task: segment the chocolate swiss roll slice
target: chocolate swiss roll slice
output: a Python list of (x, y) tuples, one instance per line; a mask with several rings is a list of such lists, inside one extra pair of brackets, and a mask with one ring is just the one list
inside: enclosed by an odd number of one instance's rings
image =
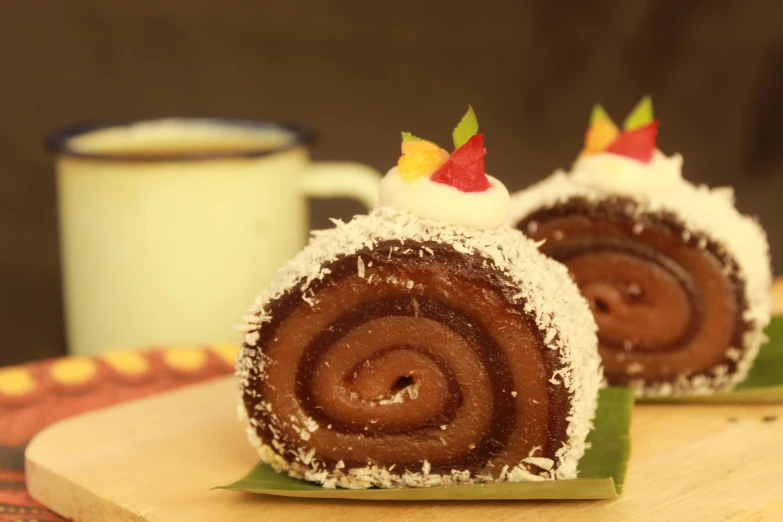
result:
[(282, 269), (272, 287), (260, 295), (246, 318), (247, 331), (237, 370), (242, 391), (241, 413), (248, 419), (248, 436), (263, 460), (281, 472), (330, 487), (416, 487), (475, 482), (574, 479), (594, 414), (601, 377), (594, 322), (585, 301), (563, 267), (539, 253), (534, 243), (503, 223), (509, 195), (501, 183), (483, 172), (483, 135), (473, 134), (450, 155), (429, 141), (405, 141), (399, 166), (391, 169), (381, 184), (380, 209), (315, 234), (307, 247)]
[(653, 120), (649, 100), (644, 100), (629, 118), (621, 133), (599, 107), (595, 110), (584, 149), (570, 173), (560, 171), (512, 197), (510, 222), (534, 240), (546, 240), (540, 250), (566, 265), (589, 303), (599, 328), (599, 349), (609, 384), (632, 386), (641, 396), (728, 391), (745, 378), (761, 345), (770, 316), (769, 287), (771, 280), (768, 247), (763, 229), (755, 220), (742, 215), (734, 207), (732, 189), (695, 186), (681, 177), (682, 158), (678, 154), (667, 158), (656, 147), (657, 121)]

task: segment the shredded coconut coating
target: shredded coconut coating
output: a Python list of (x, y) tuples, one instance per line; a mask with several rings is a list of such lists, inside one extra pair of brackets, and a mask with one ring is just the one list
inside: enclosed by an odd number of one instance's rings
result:
[[(729, 187), (710, 188), (704, 185), (694, 185), (682, 178), (666, 192), (651, 193), (640, 190), (636, 197), (632, 217), (652, 216), (665, 212), (672, 213), (691, 234), (698, 234), (714, 242), (737, 264), (738, 273), (728, 273), (742, 284), (747, 305), (742, 317), (750, 326), (743, 338), (743, 347), (728, 347), (727, 354), (737, 361), (737, 370), (729, 376), (725, 374), (725, 365), (712, 368), (712, 375), (680, 375), (672, 382), (647, 383), (640, 379), (630, 382), (637, 395), (658, 396), (676, 394), (707, 394), (729, 391), (746, 378), (762, 344), (767, 341), (763, 331), (769, 323), (771, 306), (769, 291), (772, 280), (769, 249), (765, 231), (755, 219), (740, 214), (735, 207), (733, 190)], [(512, 227), (537, 210), (553, 208), (574, 198), (582, 198), (595, 203), (617, 197), (628, 197), (626, 193), (613, 193), (580, 183), (564, 171), (558, 170), (546, 179), (512, 195), (508, 222)], [(704, 240), (699, 248), (707, 247)]]
[[(422, 220), (411, 214), (382, 206), (367, 215), (357, 216), (348, 224), (334, 219), (335, 228), (314, 232), (308, 245), (281, 269), (271, 287), (261, 293), (245, 317), (245, 345), (239, 356), (236, 374), (243, 389), (247, 389), (249, 375), (263, 375), (264, 368), (253, 362), (260, 331), (271, 318), (267, 313), (268, 304), (290, 291), (299, 291), (303, 300), (312, 307), (315, 297), (309, 287), (312, 282), (328, 276), (327, 264), (384, 241), (399, 241), (401, 249), (409, 241), (423, 242), (434, 241), (453, 248), (457, 252), (482, 256), (490, 266), (504, 273), (519, 291), (513, 296), (513, 303), (525, 302), (524, 310), (533, 317), (549, 348), (558, 352), (562, 368), (549, 377), (552, 383), (566, 387), (572, 399), (568, 420), (567, 441), (556, 453), (557, 462), (547, 462), (532, 455), (512, 469), (505, 469), (496, 477), (472, 475), (468, 470), (453, 470), (450, 475), (429, 474), (429, 462), (423, 461), (421, 473), (400, 473), (376, 466), (348, 469), (324, 469), (304, 440), (300, 453), (308, 458), (290, 462), (259, 438), (253, 428), (253, 412), (243, 412), (249, 420), (248, 437), (263, 461), (293, 477), (318, 482), (325, 487), (361, 488), (376, 487), (418, 487), (481, 482), (566, 479), (576, 478), (578, 463), (585, 451), (585, 440), (591, 428), (597, 405), (598, 391), (603, 378), (597, 347), (596, 327), (587, 303), (563, 266), (540, 253), (535, 243), (516, 230), (506, 227), (485, 230), (454, 226)], [(526, 463), (544, 468), (544, 473), (534, 474)], [(420, 254), (426, 256), (434, 255), (431, 250)]]

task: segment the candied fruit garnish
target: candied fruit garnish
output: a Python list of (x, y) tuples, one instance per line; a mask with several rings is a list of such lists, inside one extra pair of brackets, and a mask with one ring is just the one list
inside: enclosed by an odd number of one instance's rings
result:
[(486, 190), (491, 186), (484, 171), (484, 157), (486, 153), (483, 134), (475, 134), (463, 145), (454, 151), (448, 159), (431, 177), (431, 181), (452, 186), (463, 192), (480, 192)]
[(605, 152), (620, 155), (634, 159), (643, 163), (650, 163), (656, 148), (656, 144), (658, 121), (654, 119), (651, 123), (622, 133), (605, 149)]
[(448, 160), (449, 156), (448, 152), (429, 141), (422, 140), (420, 141), (403, 141), (401, 146), (402, 154), (398, 161), (398, 170), (400, 175), (404, 181), (410, 183), (419, 178), (429, 176)]
[(591, 125), (586, 132), (584, 148), (582, 153), (588, 155), (598, 153), (605, 150), (607, 146), (611, 144), (617, 138), (619, 131), (616, 125), (610, 119), (601, 119)]
[(652, 100), (650, 96), (646, 94), (632, 110), (627, 117), (623, 126), (625, 131), (631, 131), (649, 125), (654, 119)]

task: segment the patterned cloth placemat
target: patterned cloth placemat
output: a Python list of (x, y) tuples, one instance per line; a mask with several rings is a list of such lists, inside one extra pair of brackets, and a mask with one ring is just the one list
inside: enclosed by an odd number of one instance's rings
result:
[(165, 391), (228, 374), (233, 371), (238, 349), (234, 343), (204, 346), (175, 346), (145, 351), (111, 352), (93, 357), (67, 357), (43, 361), (20, 366), (0, 368), (0, 522), (47, 522), (64, 520), (36, 502), (27, 494), (24, 472), (24, 449), (34, 435), (47, 426), (66, 417)]

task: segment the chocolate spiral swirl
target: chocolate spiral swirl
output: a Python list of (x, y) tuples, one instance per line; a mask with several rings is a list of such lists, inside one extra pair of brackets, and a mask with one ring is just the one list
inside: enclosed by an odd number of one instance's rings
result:
[(519, 223), (518, 228), (534, 239), (546, 239), (541, 251), (566, 265), (589, 303), (599, 328), (599, 348), (608, 382), (621, 385), (640, 379), (649, 382), (672, 382), (683, 376), (703, 375), (722, 378), (734, 372), (741, 354), (743, 335), (749, 327), (741, 317), (746, 308), (743, 285), (736, 276), (736, 263), (716, 244), (707, 238), (690, 232), (671, 214), (637, 213), (633, 200), (619, 198), (597, 202), (574, 198), (565, 203), (534, 212)]
[(377, 466), (400, 474), (421, 472), (425, 460), (428, 473), (449, 475), (455, 471), (499, 477), (506, 466), (514, 467), (533, 456), (530, 472), (543, 473), (556, 469), (558, 452), (568, 438), (566, 431), (571, 397), (565, 387), (550, 381), (562, 365), (555, 351), (546, 347), (543, 334), (521, 304), (510, 299), (515, 292), (501, 272), (490, 268), (482, 257), (459, 253), (438, 243), (394, 242), (388, 241), (328, 264), (328, 276), (311, 285), (313, 306), (302, 300), (301, 285), (268, 304), (267, 313), (272, 320), (264, 324), (255, 347), (245, 346), (254, 367), (243, 389), (243, 400), (258, 438), (288, 461), (308, 465), (313, 469), (344, 470)]

